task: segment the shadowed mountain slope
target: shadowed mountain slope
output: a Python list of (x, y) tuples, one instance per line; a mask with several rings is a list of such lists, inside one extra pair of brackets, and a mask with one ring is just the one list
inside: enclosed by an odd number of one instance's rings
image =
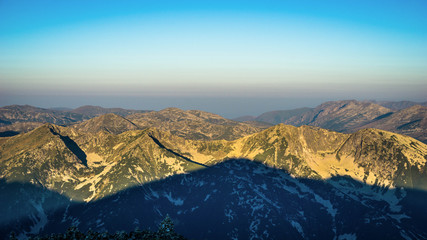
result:
[[(41, 205), (41, 197), (35, 198), (34, 203), (38, 208), (37, 212), (41, 218), (28, 218), (24, 224), (0, 228), (2, 233), (13, 230), (19, 233), (34, 226), (41, 226), (42, 234), (54, 232), (63, 232), (71, 225), (76, 225), (83, 231), (91, 230), (115, 232), (121, 230), (131, 231), (137, 227), (141, 229), (156, 229), (161, 220), (168, 214), (174, 222), (176, 232), (192, 239), (281, 239), (285, 238), (296, 239), (423, 239), (427, 237), (427, 232), (424, 226), (427, 214), (427, 204), (421, 200), (427, 197), (426, 192), (400, 188), (390, 189), (367, 185), (347, 177), (334, 177), (323, 180), (313, 180), (295, 177), (279, 169), (267, 167), (263, 164), (243, 159), (231, 159), (213, 166), (186, 174), (175, 175), (159, 181), (148, 183), (122, 191), (108, 197), (88, 203), (69, 203), (65, 206), (47, 209), (48, 205)], [(39, 196), (44, 194), (33, 194)]]

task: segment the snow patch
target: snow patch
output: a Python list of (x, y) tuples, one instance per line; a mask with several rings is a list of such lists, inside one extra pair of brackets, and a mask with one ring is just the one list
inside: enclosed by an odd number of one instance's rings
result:
[(291, 225), (299, 232), (303, 239), (304, 237), (305, 239), (304, 235), (304, 232), (302, 227), (298, 222), (291, 220)]
[(31, 203), (31, 204), (37, 211), (36, 215), (32, 214), (31, 217), (32, 221), (33, 219), (34, 224), (35, 225), (31, 226), (30, 231), (25, 233), (34, 234), (38, 234), (44, 227), (47, 223), (48, 221), (47, 216), (44, 211), (42, 204), (44, 201), (44, 197), (41, 202), (36, 202), (33, 200), (28, 201)]
[(179, 198), (175, 199), (172, 197), (172, 193), (170, 191), (168, 194), (164, 193), (163, 196), (165, 197), (172, 203), (176, 206), (182, 206), (184, 202), (184, 200)]
[(322, 198), (316, 194), (313, 196), (315, 196), (315, 200), (319, 203), (323, 205), (331, 216), (335, 218), (337, 211), (338, 210), (334, 209), (330, 201), (328, 200), (326, 200)]
[(401, 220), (406, 218), (410, 219), (410, 217), (405, 214), (388, 214), (390, 217), (396, 220), (400, 223), (401, 223)]
[(206, 195), (206, 196), (204, 200), (205, 202), (210, 198), (211, 194), (210, 194)]
[(224, 214), (227, 218), (229, 223), (232, 223), (230, 222), (234, 219), (233, 212), (231, 209), (225, 209), (224, 212)]

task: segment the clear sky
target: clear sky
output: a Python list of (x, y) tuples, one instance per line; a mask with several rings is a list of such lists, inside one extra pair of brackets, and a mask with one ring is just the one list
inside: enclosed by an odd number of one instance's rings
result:
[(261, 113), (265, 111), (304, 106), (314, 106), (326, 100), (349, 99), (406, 100), (427, 101), (427, 0), (388, 1), (319, 1), (315, 0), (281, 1), (134, 1), (130, 0), (66, 1), (0, 0), (0, 105), (27, 104), (44, 107), (75, 107), (86, 104), (144, 109), (156, 109), (171, 106), (186, 108), (197, 108), (229, 116)]

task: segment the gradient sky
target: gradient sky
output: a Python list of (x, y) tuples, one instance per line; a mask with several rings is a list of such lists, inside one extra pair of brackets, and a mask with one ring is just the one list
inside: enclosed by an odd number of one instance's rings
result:
[(427, 1), (341, 1), (153, 1), (78, 1), (44, 1), (0, 0), (0, 105), (17, 104), (29, 104), (44, 107), (66, 106), (71, 107), (87, 104), (127, 107), (142, 109), (156, 109), (171, 106), (207, 110), (229, 116), (260, 113), (264, 111), (319, 104), (326, 100), (349, 99), (406, 100), (427, 101)]

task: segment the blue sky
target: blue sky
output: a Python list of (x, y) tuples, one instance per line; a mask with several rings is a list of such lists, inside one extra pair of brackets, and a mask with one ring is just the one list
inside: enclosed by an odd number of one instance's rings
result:
[[(102, 1), (42, 1), (0, 0), (0, 105), (27, 103), (44, 107), (62, 106), (75, 107), (82, 104), (129, 107), (143, 109), (155, 109), (171, 106), (209, 110), (225, 115), (254, 114), (269, 110), (314, 105), (326, 100), (349, 99), (406, 100), (427, 101), (427, 1), (420, 1)], [(249, 103), (245, 109), (245, 99)]]

